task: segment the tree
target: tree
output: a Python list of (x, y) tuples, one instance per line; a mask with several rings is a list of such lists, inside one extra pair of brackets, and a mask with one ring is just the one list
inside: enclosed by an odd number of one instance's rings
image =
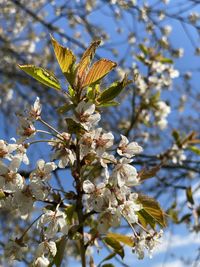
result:
[[(108, 144), (114, 143), (119, 149), (113, 155), (125, 156), (126, 160), (122, 160), (115, 164), (125, 165), (130, 171), (132, 179), (136, 173), (129, 159), (134, 153), (129, 150), (140, 152), (132, 164), (138, 166), (138, 177), (142, 183), (142, 191), (157, 199), (170, 197), (170, 201), (165, 208), (169, 222), (188, 224), (193, 231), (199, 231), (199, 208), (193, 196), (194, 192), (198, 190), (199, 159), (198, 110), (198, 105), (195, 104), (199, 94), (189, 72), (178, 70), (172, 65), (183, 53), (182, 48), (175, 48), (174, 39), (169, 37), (172, 28), (165, 24), (165, 20), (177, 20), (198, 55), (199, 49), (196, 45), (191, 27), (198, 33), (199, 27), (199, 15), (193, 10), (199, 6), (197, 1), (167, 5), (166, 1), (161, 2), (152, 1), (148, 4), (136, 3), (132, 1), (95, 1), (61, 3), (40, 1), (25, 3), (21, 1), (8, 1), (3, 4), (1, 17), (2, 25), (1, 43), (3, 63), (1, 67), (2, 99), (2, 110), (7, 122), (12, 121), (16, 111), (19, 115), (18, 134), (21, 142), (27, 143), (27, 134), (31, 137), (39, 130), (42, 138), (46, 130), (38, 128), (32, 123), (36, 120), (50, 128), (56, 136), (56, 132), (66, 144), (65, 151), (65, 158), (61, 160), (62, 142), (54, 145), (50, 142), (55, 151), (55, 159), (59, 159), (61, 166), (69, 163), (73, 167), (73, 163), (87, 165), (97, 160), (94, 170), (85, 170), (97, 178), (102, 168), (106, 170), (102, 157), (95, 144), (95, 151), (98, 155), (98, 161), (94, 156), (94, 147), (90, 146), (91, 156), (82, 155), (80, 162), (74, 137), (79, 138), (85, 135), (97, 143), (98, 136), (108, 135), (111, 139)], [(69, 191), (65, 197), (70, 201), (65, 208), (60, 191), (56, 192), (46, 204), (48, 213), (52, 213), (52, 206), (59, 204), (66, 212), (59, 217), (77, 221), (87, 220), (99, 212), (98, 206), (107, 201), (100, 199), (95, 205), (95, 192), (100, 190), (100, 195), (105, 195), (112, 199), (112, 191), (107, 184), (97, 189), (95, 184), (88, 178), (83, 184), (82, 192), (76, 180), (81, 175), (72, 172), (73, 179), (76, 181), (75, 190), (91, 195), (87, 203), (90, 208), (89, 214), (78, 214), (76, 207), (81, 205), (76, 198), (76, 193)], [(58, 72), (49, 44), (50, 40), (49, 34), (57, 35), (62, 43), (68, 40), (68, 44), (79, 56), (87, 47), (84, 42), (89, 38), (94, 40), (99, 37), (106, 41), (95, 58), (100, 61), (90, 69), (84, 81), (82, 80), (84, 69), (79, 70), (78, 74), (72, 74), (75, 57), (71, 51), (61, 46), (53, 39), (54, 50), (62, 71), (71, 86), (67, 89), (61, 75), (56, 75), (61, 82), (47, 69)], [(46, 201), (47, 191), (41, 192), (42, 185), (48, 181), (50, 171), (63, 192), (63, 173), (51, 162), (46, 165), (44, 161), (39, 161), (37, 167), (27, 170), (23, 166), (16, 181), (22, 186), (22, 176), (31, 181), (34, 192), (40, 192), (39, 198)], [(138, 202), (133, 198), (137, 195), (131, 195), (136, 221), (144, 228), (147, 222), (153, 229), (155, 222), (165, 225), (163, 213), (156, 201), (141, 195)], [(5, 157), (12, 162), (10, 169), (6, 168), (2, 162), (3, 173), (18, 168), (20, 162), (27, 159), (23, 157), (19, 143), (10, 145), (1, 140), (1, 157)], [(26, 232), (25, 224), (15, 216), (9, 227), (3, 227), (5, 232), (13, 228), (12, 223), (19, 225), (18, 233), (22, 233), (22, 238), (17, 237), (13, 244), (23, 247), (25, 235), (31, 233), (33, 244), (37, 229), (31, 225), (33, 217), (26, 223), (32, 227)], [(122, 244), (134, 241), (111, 232), (103, 241), (114, 250), (113, 254), (123, 257)], [(76, 117), (85, 112), (95, 125), (99, 112), (103, 114), (100, 124), (106, 131), (96, 130), (95, 134), (87, 133), (89, 126)], [(39, 116), (40, 106), (38, 98), (25, 120), (21, 113), (25, 101), (31, 103), (34, 95), (39, 96), (43, 104), (43, 112), (44, 122)], [(98, 13), (97, 19), (102, 19), (109, 11), (109, 22), (116, 23), (120, 39), (113, 32), (113, 27), (97, 23), (94, 13)], [(68, 229), (71, 239), (82, 239), (84, 230), (77, 226)], [(49, 90), (30, 79), (19, 70), (17, 63), (26, 72), (44, 84), (58, 90)], [(58, 261), (55, 245), (44, 240), (40, 247), (40, 251), (49, 246), (54, 259)], [(186, 191), (184, 202), (189, 204), (189, 209), (185, 209), (185, 205), (181, 206), (177, 197), (181, 191)], [(98, 81), (115, 67), (115, 60), (119, 66), (104, 81), (99, 89)], [(9, 190), (3, 183), (2, 203), (11, 196)], [(88, 87), (82, 100), (74, 91), (74, 82), (77, 90)], [(119, 187), (124, 185), (113, 161), (113, 168)], [(156, 218), (137, 205), (149, 208), (150, 203), (154, 211), (157, 209)], [(51, 170), (42, 178), (42, 184), (36, 179), (40, 170)], [(89, 47), (89, 55), (93, 55), (94, 50), (99, 44), (98, 39)], [(100, 54), (105, 54), (115, 57), (114, 61), (101, 60)], [(86, 237), (89, 244), (95, 241), (95, 231)], [(57, 246), (57, 251), (61, 253), (59, 247), (64, 247), (65, 238), (61, 238)], [(63, 31), (63, 18), (67, 18), (67, 24), (70, 31)], [(88, 65), (91, 58), (86, 57), (82, 62), (83, 68)], [(5, 221), (9, 220), (10, 215), (5, 211), (1, 213)], [(42, 225), (45, 215), (37, 219), (47, 232), (46, 224)], [(143, 245), (149, 236), (140, 235)], [(26, 211), (33, 203), (27, 202), (27, 207), (20, 207)], [(133, 142), (129, 142), (127, 138), (138, 142), (143, 148)], [(135, 252), (142, 256), (139, 245)], [(28, 63), (41, 67), (24, 66)], [(11, 32), (13, 21), (17, 26)], [(180, 77), (174, 84), (172, 80), (178, 76)], [(80, 100), (92, 103), (96, 107), (85, 103)], [(109, 43), (109, 31), (113, 41)], [(63, 53), (67, 55), (66, 59), (61, 57)], [(77, 201), (76, 206), (68, 204)], [(17, 203), (22, 201), (19, 194)], [(116, 138), (114, 142), (111, 129)], [(34, 149), (32, 155), (38, 156)], [(32, 118), (32, 112), (38, 116)], [(61, 132), (68, 132), (63, 137)], [(152, 244), (145, 244), (149, 249)], [(112, 223), (119, 221), (116, 217)], [(174, 115), (168, 116), (172, 110)], [(153, 176), (153, 180), (145, 181)], [(2, 242), (6, 240), (4, 233)], [(176, 30), (178, 24), (173, 24)], [(10, 13), (16, 16), (9, 17)], [(78, 251), (74, 247), (74, 253)], [(85, 110), (84, 105), (88, 106)]]

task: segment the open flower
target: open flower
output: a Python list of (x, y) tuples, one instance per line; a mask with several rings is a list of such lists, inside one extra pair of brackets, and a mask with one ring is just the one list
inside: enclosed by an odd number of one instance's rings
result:
[(138, 176), (137, 171), (133, 166), (129, 164), (130, 162), (131, 164), (132, 160), (125, 158), (121, 158), (116, 165), (111, 176), (111, 181), (114, 182), (116, 181), (119, 187), (124, 186), (122, 185), (130, 186), (134, 186), (139, 184), (139, 179), (136, 177)]
[(34, 266), (44, 267), (48, 267), (50, 263), (48, 256), (53, 257), (51, 256), (55, 257), (57, 250), (55, 242), (45, 240), (47, 241), (43, 241), (45, 242), (40, 243), (36, 251), (36, 256), (34, 262)]
[(0, 188), (4, 191), (9, 193), (14, 192), (19, 189), (21, 189), (24, 187), (25, 183), (24, 179), (20, 174), (15, 171), (15, 168), (11, 163), (9, 167), (7, 167), (4, 163), (0, 162)]
[(61, 232), (65, 234), (67, 234), (68, 230), (68, 227), (66, 221), (66, 214), (59, 210), (53, 211), (49, 210), (45, 210), (45, 212), (41, 217), (38, 223), (38, 227), (43, 227), (45, 228), (44, 232), (46, 237), (51, 238), (55, 236), (57, 232)]
[(112, 133), (111, 132), (105, 133), (104, 133), (102, 128), (97, 128), (95, 132), (94, 138), (96, 146), (95, 149), (96, 153), (100, 156), (109, 148), (113, 145), (114, 139), (114, 137)]
[(17, 144), (7, 144), (4, 140), (0, 140), (0, 160), (1, 158), (5, 158), (9, 160), (13, 159), (12, 158), (12, 157), (11, 153), (15, 150), (16, 150), (17, 146)]
[(109, 189), (105, 187), (107, 186), (103, 183), (98, 184), (97, 186), (88, 180), (87, 180), (83, 182), (83, 188), (84, 192), (88, 194), (88, 200), (87, 198), (88, 205), (90, 210), (94, 210), (97, 212), (99, 212), (103, 210), (109, 206), (109, 199), (111, 195), (111, 193)]
[(37, 161), (37, 166), (36, 171), (35, 169), (32, 173), (31, 171), (30, 178), (31, 180), (35, 179), (45, 181), (49, 180), (51, 178), (52, 172), (53, 171), (56, 169), (56, 164), (53, 162), (51, 162), (45, 163), (45, 161), (41, 159)]
[(131, 195), (130, 193), (129, 199), (119, 206), (118, 209), (122, 215), (126, 218), (129, 223), (136, 223), (138, 220), (138, 216), (136, 212), (142, 209), (142, 205), (137, 203), (136, 200), (137, 202), (138, 195), (136, 193), (132, 193)]
[(64, 168), (68, 165), (70, 164), (73, 165), (75, 160), (75, 155), (74, 151), (70, 149), (71, 141), (71, 135), (65, 132), (64, 132), (60, 135), (63, 137), (63, 141), (58, 138), (56, 138), (52, 139), (52, 143), (50, 140), (49, 145), (51, 145), (55, 151), (52, 156), (52, 160), (59, 160), (58, 165), (59, 168)]
[(82, 124), (81, 125), (87, 130), (91, 130), (90, 129), (94, 128), (95, 124), (96, 126), (100, 119), (101, 118), (99, 113), (95, 113), (95, 105), (88, 102), (83, 101), (79, 103), (75, 110), (75, 117), (72, 118), (77, 122)]
[(121, 135), (121, 140), (118, 147), (117, 152), (120, 156), (124, 156), (128, 158), (130, 158), (134, 156), (136, 154), (138, 154), (142, 152), (143, 151), (142, 147), (137, 144), (139, 143), (133, 142), (129, 143), (128, 139), (125, 137), (127, 136)]

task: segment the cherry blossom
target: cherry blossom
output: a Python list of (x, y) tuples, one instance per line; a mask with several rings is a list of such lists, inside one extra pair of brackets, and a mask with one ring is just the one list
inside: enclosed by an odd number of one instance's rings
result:
[(126, 136), (121, 135), (121, 140), (118, 147), (117, 151), (120, 156), (124, 156), (128, 158), (130, 158), (134, 156), (134, 155), (142, 152), (143, 151), (142, 147), (137, 144), (139, 143), (134, 142), (130, 142), (130, 144)]
[(100, 118), (101, 118), (99, 113), (95, 113), (95, 105), (88, 102), (83, 101), (79, 103), (75, 110), (75, 117), (72, 118), (77, 122), (81, 124), (86, 130), (91, 130), (99, 122)]
[(128, 164), (132, 162), (132, 160), (125, 158), (121, 158), (116, 165), (111, 176), (111, 180), (114, 181), (118, 182), (117, 183), (120, 187), (124, 185), (130, 186), (134, 186), (139, 184), (139, 180), (137, 177), (137, 171), (134, 166)]

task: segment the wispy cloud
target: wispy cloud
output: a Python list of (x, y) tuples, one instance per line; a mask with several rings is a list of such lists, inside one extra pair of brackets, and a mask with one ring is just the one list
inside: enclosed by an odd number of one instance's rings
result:
[(157, 249), (155, 250), (154, 254), (163, 253), (170, 249), (173, 249), (181, 247), (194, 245), (196, 244), (200, 244), (200, 237), (194, 233), (193, 233), (186, 235), (185, 233), (181, 235), (172, 234), (168, 232), (168, 233), (164, 235), (163, 239), (161, 242), (161, 244), (159, 244)]
[(176, 260), (171, 262), (165, 263), (163, 266), (163, 263), (158, 263), (155, 265), (153, 266), (156, 267), (184, 267), (183, 263), (179, 260)]

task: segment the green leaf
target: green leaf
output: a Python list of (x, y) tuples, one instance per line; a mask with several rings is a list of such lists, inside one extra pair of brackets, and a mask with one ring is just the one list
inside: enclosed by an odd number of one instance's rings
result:
[(108, 74), (111, 70), (117, 66), (118, 65), (114, 62), (106, 59), (100, 59), (99, 61), (95, 62), (91, 68), (86, 76), (86, 77), (82, 85), (82, 87), (85, 87), (95, 83), (101, 79)]
[(176, 144), (180, 145), (180, 135), (178, 131), (177, 130), (173, 130), (172, 135), (176, 143)]
[(128, 236), (116, 233), (109, 232), (107, 235), (108, 238), (111, 238), (117, 240), (119, 242), (123, 243), (125, 245), (132, 247), (134, 246), (134, 242), (131, 236)]
[(146, 65), (145, 58), (143, 56), (137, 55), (136, 57), (138, 60)]
[(166, 63), (173, 64), (173, 60), (169, 58), (161, 57), (157, 60), (162, 63)]
[(75, 92), (73, 88), (71, 87), (73, 86), (69, 86), (68, 88), (69, 94), (71, 97), (72, 98), (75, 96)]
[(67, 221), (70, 226), (72, 223), (73, 216), (75, 211), (75, 206), (74, 205), (70, 205), (66, 208), (65, 209), (65, 213), (67, 216)]
[(149, 53), (148, 49), (145, 45), (141, 44), (139, 44), (139, 47), (143, 53), (147, 56)]
[(64, 256), (66, 244), (67, 244), (67, 238), (68, 237), (64, 236), (57, 242), (56, 241), (57, 252), (54, 258), (53, 263), (53, 265), (54, 263), (56, 267), (60, 267)]
[(179, 215), (177, 210), (173, 208), (170, 208), (167, 212), (167, 213), (174, 223), (179, 223), (178, 215)]
[(179, 224), (183, 222), (187, 222), (191, 220), (190, 219), (192, 215), (192, 214), (189, 213), (184, 215), (183, 216), (178, 222)]
[(199, 148), (195, 146), (189, 146), (188, 149), (192, 151), (194, 153), (198, 155), (200, 155), (200, 148)]
[(191, 186), (186, 189), (186, 194), (187, 200), (190, 204), (194, 205), (194, 199), (193, 198)]
[(131, 81), (127, 79), (127, 75), (126, 74), (122, 81), (114, 82), (110, 87), (106, 89), (101, 93), (97, 99), (97, 101), (101, 104), (106, 103), (111, 101), (120, 94), (124, 87), (131, 83)]
[(73, 66), (76, 60), (76, 58), (73, 53), (72, 51), (65, 47), (60, 45), (51, 35), (52, 46), (53, 44), (54, 52), (55, 54), (60, 67), (64, 75), (66, 76), (70, 75), (72, 70), (72, 66)]
[(101, 103), (103, 104), (99, 104), (96, 106), (100, 108), (103, 107), (101, 108), (107, 107), (116, 106), (120, 105), (120, 103), (116, 101), (108, 101), (110, 102)]
[(38, 67), (37, 67), (33, 65), (18, 65), (21, 70), (22, 70), (35, 79), (41, 83), (49, 87), (53, 88), (57, 90), (60, 90), (61, 88), (60, 84), (58, 80), (53, 73), (52, 73), (45, 69)]
[[(152, 198), (145, 195), (139, 194), (138, 197), (139, 203), (141, 203), (143, 207), (143, 212), (145, 216), (144, 218), (147, 219), (147, 223), (148, 223), (152, 226), (153, 226), (152, 222), (150, 219), (150, 218), (151, 217), (147, 218), (147, 214), (152, 217), (154, 221), (160, 225), (160, 226), (165, 227), (166, 225), (164, 214), (164, 213), (159, 204), (156, 200)], [(149, 222), (148, 220), (149, 219)]]
[(146, 209), (141, 209), (141, 210), (137, 212), (138, 217), (140, 222), (144, 228), (148, 227), (146, 226), (149, 225), (154, 229), (155, 229), (156, 223), (155, 219), (148, 213), (144, 210)]
[(90, 85), (87, 89), (87, 97), (90, 101), (91, 99), (91, 102), (94, 102), (95, 99), (97, 94), (99, 93), (99, 87), (100, 87), (98, 83), (96, 84), (94, 84), (94, 85), (90, 87)]
[(2, 189), (0, 189), (0, 200), (5, 198), (6, 196)]
[(62, 114), (67, 112), (71, 110), (74, 106), (73, 104), (64, 104), (64, 105), (58, 108), (57, 111), (58, 113)]
[(124, 256), (124, 250), (122, 246), (119, 241), (118, 242), (115, 238), (106, 236), (103, 240), (104, 240), (105, 243), (113, 249), (116, 254), (120, 255), (120, 256), (123, 260)]

